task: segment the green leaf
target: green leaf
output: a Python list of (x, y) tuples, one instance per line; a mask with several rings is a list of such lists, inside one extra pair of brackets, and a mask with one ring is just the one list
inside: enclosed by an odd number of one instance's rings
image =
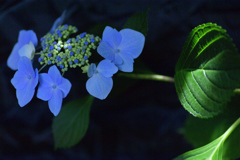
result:
[(234, 43), (225, 30), (215, 24), (208, 23), (199, 26), (193, 29), (185, 43), (184, 47), (176, 66), (175, 71), (176, 73), (174, 77), (177, 94), (180, 101), (184, 108), (193, 115), (200, 118), (209, 118), (219, 114), (231, 99), (234, 89), (240, 86), (240, 56), (238, 53)]
[(84, 136), (88, 128), (89, 122), (90, 109), (94, 98), (90, 95), (84, 98), (75, 100), (70, 102), (63, 106), (58, 116), (54, 117), (52, 127), (53, 135), (55, 143), (55, 149), (60, 148), (68, 148), (73, 146), (80, 142), (81, 140)]
[(140, 32), (145, 36), (147, 35), (148, 27), (148, 20), (147, 16), (149, 9), (148, 9), (144, 12), (140, 12), (142, 13), (135, 14), (127, 20), (128, 21), (124, 24), (123, 28), (129, 28)]
[[(210, 119), (201, 119), (191, 116), (188, 117), (184, 126), (183, 133), (184, 136), (187, 140), (190, 143), (196, 148), (201, 147), (207, 144), (216, 139), (220, 136), (230, 127), (233, 122), (237, 120), (240, 116), (240, 102), (239, 100), (240, 96), (236, 95), (232, 98), (231, 103), (228, 104), (228, 109), (226, 110), (222, 113)], [(222, 155), (223, 153), (223, 159), (235, 159), (240, 158), (240, 135), (239, 137), (240, 130), (240, 126), (238, 126), (231, 134), (226, 140), (224, 143), (223, 148)]]
[[(225, 140), (229, 137), (229, 136), (236, 128), (240, 123), (240, 118), (238, 118), (223, 135), (218, 138), (210, 143), (204, 146), (193, 150), (185, 153), (174, 159), (177, 160), (198, 160), (206, 160), (204, 159), (213, 160), (219, 160), (226, 159), (226, 157), (223, 157), (223, 148)], [(229, 159), (228, 157), (227, 159)]]

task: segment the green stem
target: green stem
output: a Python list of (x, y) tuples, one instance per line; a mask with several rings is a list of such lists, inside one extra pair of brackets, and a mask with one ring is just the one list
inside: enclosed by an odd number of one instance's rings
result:
[(35, 55), (42, 55), (40, 54), (42, 53), (39, 52), (35, 53)]
[(240, 94), (240, 88), (236, 88), (234, 91), (234, 93), (239, 94)]
[(39, 70), (38, 72), (40, 73), (40, 71), (48, 64), (44, 64)]
[(174, 78), (172, 77), (162, 75), (154, 74), (143, 74), (127, 73), (120, 73), (117, 75), (122, 76), (135, 79), (142, 79), (149, 80), (162, 81), (167, 82), (174, 83)]

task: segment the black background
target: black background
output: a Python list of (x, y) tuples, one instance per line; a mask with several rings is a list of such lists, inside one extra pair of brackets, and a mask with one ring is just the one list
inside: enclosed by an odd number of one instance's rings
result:
[[(15, 73), (6, 64), (7, 59), (18, 37), (19, 31), (23, 29), (27, 30), (31, 29), (35, 31), (39, 39), (50, 30), (54, 21), (67, 9), (67, 16), (63, 24), (75, 25), (78, 29), (79, 33), (90, 30), (93, 26), (103, 23), (110, 24), (120, 29), (130, 16), (150, 8), (148, 16), (149, 28), (144, 49), (140, 57), (136, 61), (136, 65), (143, 64), (156, 73), (170, 76), (174, 76), (174, 68), (184, 43), (191, 30), (199, 24), (210, 22), (216, 23), (226, 29), (238, 48), (240, 48), (240, 4), (238, 0), (120, 0), (71, 0), (67, 1), (59, 0), (34, 0), (16, 1), (0, 1), (0, 118), (0, 159), (107, 159), (171, 159), (191, 149), (191, 145), (187, 143), (181, 134), (181, 129), (188, 114), (183, 108), (178, 100), (173, 84), (161, 82), (139, 80), (135, 81), (124, 78), (114, 77), (114, 86), (112, 92), (106, 100), (102, 101), (95, 99), (90, 113), (90, 125), (85, 137), (78, 145), (69, 149), (59, 149), (55, 151), (51, 128), (53, 114), (49, 111), (47, 103), (40, 100), (35, 97), (27, 106), (20, 108), (17, 102), (15, 90), (10, 81)], [(72, 88), (64, 103), (89, 94), (84, 87), (87, 79), (86, 75), (82, 75), (80, 69), (67, 71), (65, 77), (71, 81)], [(115, 93), (123, 88), (120, 94)], [(37, 62), (34, 67), (38, 67)]]

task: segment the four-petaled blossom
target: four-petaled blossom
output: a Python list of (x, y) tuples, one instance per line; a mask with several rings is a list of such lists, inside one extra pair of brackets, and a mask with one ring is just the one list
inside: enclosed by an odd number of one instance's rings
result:
[(138, 57), (141, 53), (145, 42), (145, 38), (143, 34), (137, 31), (130, 29), (122, 29), (119, 33), (117, 30), (107, 26), (104, 30), (102, 40), (99, 45), (97, 49), (97, 52), (103, 57), (110, 60), (117, 66), (119, 70), (126, 72), (131, 72), (133, 71), (133, 67), (134, 59)]
[(118, 71), (118, 68), (109, 60), (103, 60), (98, 64), (97, 68), (95, 64), (91, 64), (89, 67), (88, 72), (88, 77), (90, 77), (86, 83), (86, 88), (90, 95), (91, 94), (93, 96), (102, 100), (106, 98), (110, 92), (113, 86), (113, 81), (111, 77)]
[(59, 71), (55, 65), (49, 68), (48, 73), (43, 73), (39, 74), (39, 80), (40, 84), (37, 92), (37, 96), (38, 98), (48, 102), (49, 108), (52, 113), (56, 116), (58, 115), (61, 109), (62, 105), (62, 101), (68, 94), (71, 88), (71, 84), (70, 81), (62, 77)]
[(33, 97), (35, 90), (36, 85), (37, 87), (38, 81), (38, 69), (33, 70), (32, 63), (28, 58), (24, 56), (25, 57), (21, 57), (18, 64), (18, 70), (15, 74), (13, 78), (11, 80), (12, 85), (16, 88), (16, 93), (19, 105), (22, 107), (29, 103)]
[(63, 22), (65, 18), (66, 11), (64, 11), (60, 17), (56, 19), (50, 31), (49, 32), (49, 33), (54, 34), (55, 30), (58, 26), (62, 25)]
[(20, 48), (18, 52), (21, 58), (22, 57), (24, 56), (31, 60), (34, 58), (35, 50), (35, 48), (31, 40), (29, 43), (30, 44), (25, 44), (21, 49)]
[(30, 30), (26, 31), (27, 30), (21, 30), (19, 33), (18, 41), (14, 46), (12, 51), (7, 61), (7, 63), (8, 67), (12, 69), (13, 70), (17, 70), (18, 66), (18, 63), (20, 59), (19, 51), (24, 45), (29, 44), (30, 40), (32, 42), (34, 46), (38, 46), (37, 45), (38, 42), (37, 37), (34, 31)]

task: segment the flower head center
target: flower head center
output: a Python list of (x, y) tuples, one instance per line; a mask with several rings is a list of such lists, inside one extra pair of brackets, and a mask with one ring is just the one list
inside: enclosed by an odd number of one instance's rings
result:
[(117, 49), (116, 48), (115, 53), (119, 53), (120, 51), (121, 50)]
[(57, 86), (55, 84), (51, 86), (53, 87), (51, 88), (56, 89)]
[(30, 80), (31, 78), (31, 76), (29, 74), (27, 78)]

